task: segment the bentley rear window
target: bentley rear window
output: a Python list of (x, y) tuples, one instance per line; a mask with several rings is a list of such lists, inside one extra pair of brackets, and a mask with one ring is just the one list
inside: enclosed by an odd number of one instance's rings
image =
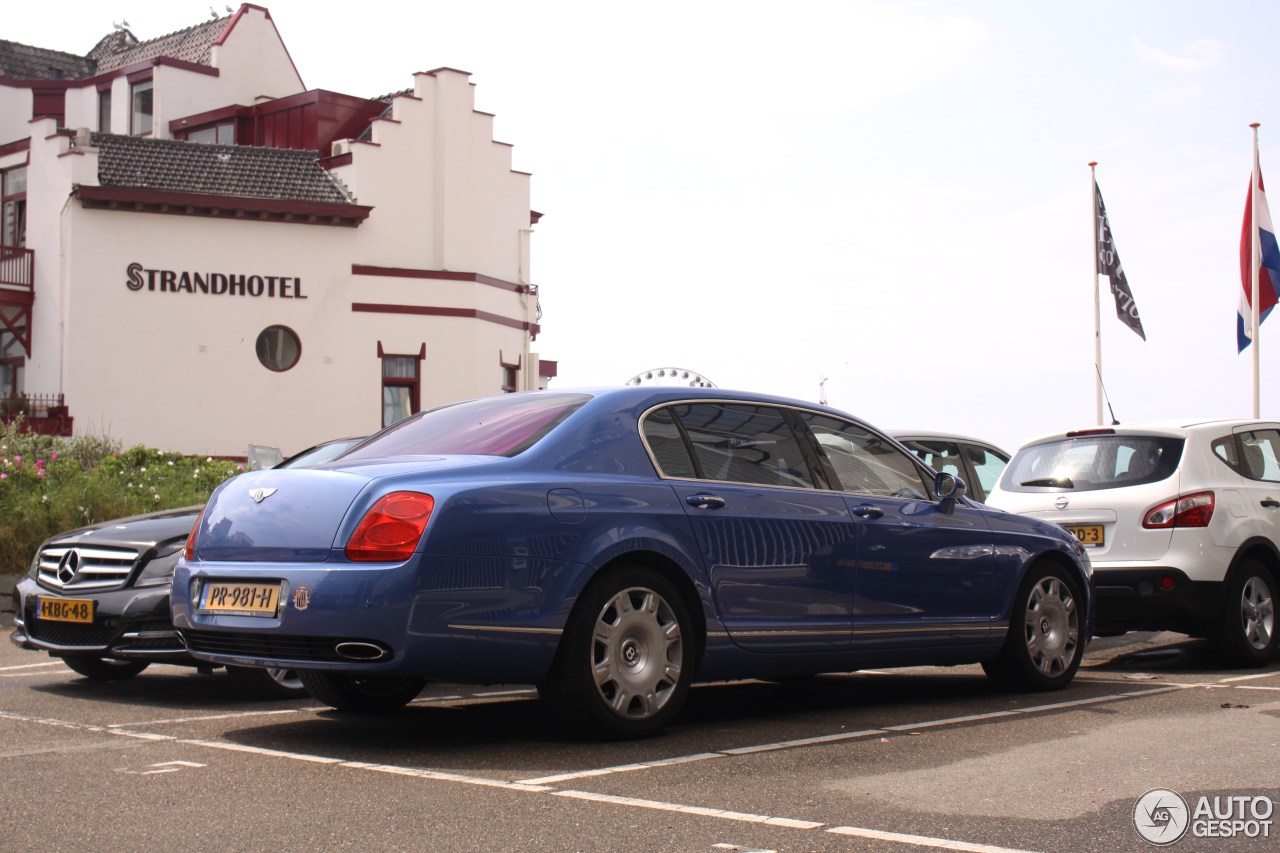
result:
[(344, 456), (344, 461), (352, 461), (416, 455), (475, 455), (514, 456), (532, 446), (590, 399), (590, 395), (580, 394), (534, 392), (527, 395), (507, 395), (483, 398), (437, 408), (409, 416), (359, 445)]

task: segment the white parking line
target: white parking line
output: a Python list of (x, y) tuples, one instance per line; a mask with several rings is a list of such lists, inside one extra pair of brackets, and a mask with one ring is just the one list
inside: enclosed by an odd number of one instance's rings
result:
[(904, 731), (908, 731), (1016, 716), (1020, 716), (1072, 707), (1090, 705), (1148, 696), (1180, 690), (1182, 686), (1163, 686), (1108, 696), (1031, 706), (1022, 709), (1004, 710), (994, 712), (887, 726), (882, 728), (834, 734), (724, 750), (727, 755), (743, 755), (759, 752), (802, 747)]
[(646, 762), (640, 762), (632, 764), (556, 775), (531, 779), (519, 780), (522, 784), (541, 785), (548, 785), (571, 780), (593, 777), (644, 769), (648, 769), (695, 762), (710, 759), (725, 757), (728, 752), (717, 752), (715, 753), (702, 753)]
[(62, 661), (54, 660), (41, 663), (0, 667), (0, 673), (4, 673), (19, 670), (63, 666)]
[(929, 837), (897, 833), (871, 829), (841, 826), (829, 828), (825, 831), (835, 834), (894, 842), (938, 849), (964, 851), (971, 853), (1032, 853), (1031, 851)]
[(872, 729), (852, 732), (846, 732), (751, 746), (722, 750), (725, 755), (745, 755), (763, 752), (796, 748), (806, 746), (831, 743), (877, 735), (884, 735), (888, 731), (884, 729)]
[(697, 815), (741, 822), (808, 830), (822, 828), (825, 823), (761, 815), (711, 808), (579, 791), (553, 791), (553, 795), (589, 801)]
[(1280, 673), (1276, 672), (1265, 672), (1223, 679), (1219, 680), (1222, 684), (1272, 677), (1280, 677)]

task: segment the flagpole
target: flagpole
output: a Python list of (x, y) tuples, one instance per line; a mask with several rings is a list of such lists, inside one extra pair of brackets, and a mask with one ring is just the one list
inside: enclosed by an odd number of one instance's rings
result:
[(1258, 131), (1259, 123), (1255, 122), (1250, 125), (1253, 132), (1253, 166), (1251, 178), (1250, 204), (1251, 260), (1251, 295), (1250, 318), (1253, 348), (1252, 357), (1252, 417), (1256, 419), (1260, 418), (1260, 317), (1259, 292), (1260, 266), (1260, 238), (1257, 221), (1258, 199), (1258, 178), (1260, 170), (1258, 143)]
[(1089, 164), (1091, 172), (1090, 200), (1092, 215), (1092, 227), (1094, 239), (1092, 288), (1093, 292), (1094, 314), (1095, 397), (1095, 416), (1097, 425), (1103, 425), (1103, 385), (1101, 368), (1102, 354), (1100, 327), (1099, 252), (1098, 239), (1099, 235), (1097, 190), (1095, 169), (1097, 162), (1092, 160)]

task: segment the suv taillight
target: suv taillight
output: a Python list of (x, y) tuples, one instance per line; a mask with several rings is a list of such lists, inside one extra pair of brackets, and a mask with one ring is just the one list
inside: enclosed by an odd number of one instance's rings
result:
[(388, 494), (378, 500), (362, 519), (345, 548), (346, 557), (353, 561), (398, 562), (406, 560), (412, 555), (434, 508), (434, 500), (430, 495), (414, 492), (402, 491)]
[(1183, 496), (1159, 505), (1151, 510), (1143, 517), (1143, 528), (1156, 529), (1199, 527), (1207, 527), (1213, 515), (1215, 500), (1213, 492), (1203, 492)]

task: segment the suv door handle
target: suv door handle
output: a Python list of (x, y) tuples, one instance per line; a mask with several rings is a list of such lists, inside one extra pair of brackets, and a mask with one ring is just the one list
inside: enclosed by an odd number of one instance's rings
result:
[(1261, 501), (1261, 506), (1268, 508), (1273, 508), (1280, 507), (1280, 501), (1274, 500), (1276, 499), (1266, 498)]
[(863, 518), (869, 518), (871, 519), (883, 517), (884, 512), (880, 507), (873, 505), (862, 505), (851, 508), (850, 512), (854, 515)]
[(692, 507), (705, 510), (712, 509), (719, 509), (724, 507), (726, 502), (723, 498), (712, 494), (701, 493), (686, 496), (685, 502)]

